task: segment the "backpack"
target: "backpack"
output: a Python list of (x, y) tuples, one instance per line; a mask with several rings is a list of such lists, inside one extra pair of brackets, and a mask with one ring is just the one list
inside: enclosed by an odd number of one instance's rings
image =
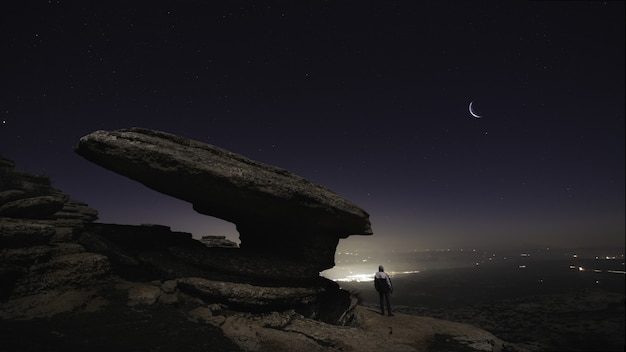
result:
[(389, 292), (390, 290), (389, 285), (388, 287), (387, 279), (385, 278), (375, 278), (374, 282), (375, 288), (377, 292)]

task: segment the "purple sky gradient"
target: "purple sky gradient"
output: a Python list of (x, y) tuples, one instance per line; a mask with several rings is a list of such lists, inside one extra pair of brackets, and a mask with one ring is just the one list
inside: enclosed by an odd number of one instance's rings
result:
[[(624, 2), (340, 2), (256, 2), (164, 1), (136, 2), (30, 1), (2, 6), (2, 93), (0, 97), (0, 155), (15, 161), (18, 169), (51, 177), (55, 186), (99, 211), (101, 222), (128, 224), (155, 223), (200, 235), (226, 235), (238, 241), (234, 225), (195, 213), (189, 204), (155, 192), (138, 183), (98, 167), (73, 152), (80, 137), (96, 130), (141, 127), (156, 129), (213, 144), (258, 161), (281, 167), (336, 191), (370, 213), (375, 236), (342, 240), (343, 247), (417, 249), (535, 246), (564, 247), (607, 246), (624, 247), (625, 223), (624, 90)], [(470, 116), (468, 106), (471, 101), (480, 119)]]

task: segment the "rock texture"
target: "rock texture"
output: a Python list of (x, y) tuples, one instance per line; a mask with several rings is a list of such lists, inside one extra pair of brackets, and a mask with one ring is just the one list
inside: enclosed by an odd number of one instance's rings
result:
[(238, 244), (234, 242), (227, 239), (226, 240), (226, 236), (213, 236), (207, 235), (201, 237), (200, 241), (208, 247), (234, 248), (239, 248)]
[(525, 350), (508, 343), (485, 331), (469, 325), (431, 318), (399, 314), (392, 318), (382, 316), (373, 309), (357, 306), (353, 323), (348, 326), (334, 326), (307, 319), (291, 311), (277, 312), (267, 315), (262, 319), (250, 314), (242, 313), (227, 317), (222, 321), (209, 323), (218, 324), (229, 338), (246, 351), (358, 351), (362, 352), (391, 351), (405, 352), (414, 351), (499, 351), (521, 352)]
[(140, 182), (148, 187), (157, 191), (192, 203), (195, 211), (235, 223), (240, 234), (241, 249), (257, 252), (280, 254), (281, 258), (288, 255), (309, 265), (314, 264), (319, 272), (334, 266), (334, 252), (339, 239), (352, 235), (372, 235), (368, 213), (351, 202), (331, 191), (285, 170), (251, 160), (242, 156), (214, 146), (163, 132), (137, 128), (112, 131), (96, 131), (80, 139), (76, 152), (96, 164)]
[[(48, 178), (18, 172), (10, 160), (0, 159), (1, 184), (0, 195), (0, 227), (1, 235), (0, 296), (11, 300), (22, 299), (45, 292), (63, 291), (69, 287), (97, 285), (99, 281), (112, 276), (135, 282), (179, 282), (179, 290), (199, 299), (227, 305), (233, 309), (255, 311), (294, 309), (308, 317), (335, 323), (340, 322), (350, 304), (349, 294), (333, 282), (319, 276), (319, 264), (296, 260), (289, 255), (269, 254), (262, 250), (242, 250), (232, 243), (219, 236), (206, 236), (200, 241), (193, 239), (191, 234), (171, 231), (167, 226), (149, 224), (138, 226), (96, 223), (97, 212), (83, 203), (73, 200), (61, 191), (53, 188)], [(163, 300), (177, 300), (170, 295)]]
[[(190, 234), (172, 233), (168, 228), (94, 224), (81, 236), (80, 243), (88, 250), (107, 255), (114, 266), (129, 278), (156, 279), (175, 279), (183, 277), (197, 277), (212, 282), (228, 282), (228, 287), (195, 283), (182, 286), (198, 294), (223, 297), (223, 302), (249, 309), (265, 309), (281, 307), (298, 307), (312, 315), (333, 320), (341, 316), (348, 303), (345, 293), (333, 282), (319, 277), (319, 272), (334, 266), (334, 255), (339, 239), (354, 235), (372, 235), (368, 213), (353, 203), (325, 188), (282, 169), (256, 162), (214, 146), (162, 132), (145, 129), (134, 128), (115, 131), (97, 131), (81, 138), (76, 149), (77, 153), (101, 166), (138, 181), (155, 190), (191, 202), (198, 212), (234, 222), (240, 234), (240, 246), (235, 246), (223, 239), (206, 237), (200, 242), (191, 239)], [(343, 307), (327, 303), (336, 301), (343, 302)], [(260, 293), (264, 296), (251, 299)]]
[(87, 252), (75, 242), (88, 225), (97, 219), (97, 212), (81, 202), (72, 199), (61, 191), (52, 187), (48, 178), (16, 171), (12, 161), (0, 157), (0, 299), (9, 299), (18, 300), (45, 292), (50, 293), (70, 287), (77, 287), (110, 274), (110, 265), (106, 257), (100, 254)]
[[(244, 269), (233, 269), (228, 264), (221, 267), (211, 260), (214, 256), (224, 259), (233, 254), (232, 263), (258, 269), (260, 263), (270, 268), (281, 263), (278, 259), (245, 256), (236, 248), (223, 248), (222, 238), (207, 238), (218, 242), (218, 247), (209, 247), (186, 233), (172, 232), (167, 226), (153, 225), (134, 226), (96, 223), (97, 212), (52, 187), (49, 179), (15, 171), (13, 162), (0, 158), (0, 233), (0, 351), (78, 350), (241, 351), (427, 351), (450, 350), (477, 351), (523, 351), (516, 346), (506, 343), (487, 332), (468, 325), (427, 318), (399, 314), (394, 318), (385, 317), (359, 305), (357, 299), (331, 281), (322, 278), (304, 279), (303, 273), (286, 278), (267, 269), (265, 282), (254, 282)], [(49, 197), (65, 202), (50, 208)]]

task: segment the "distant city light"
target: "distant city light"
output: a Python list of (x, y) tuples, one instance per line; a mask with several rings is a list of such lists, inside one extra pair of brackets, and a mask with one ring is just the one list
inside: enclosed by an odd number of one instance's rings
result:
[(373, 281), (374, 279), (374, 274), (356, 274), (354, 275), (350, 275), (344, 278), (335, 279), (337, 280), (335, 281), (346, 282), (366, 282)]
[[(417, 255), (412, 255), (406, 263), (407, 258), (397, 258), (392, 253), (393, 261), (388, 258), (381, 258), (369, 251), (363, 251), (354, 249), (347, 251), (337, 251), (335, 261), (335, 267), (319, 274), (329, 279), (339, 282), (372, 282), (375, 272), (369, 272), (375, 268), (370, 266), (372, 262), (378, 261), (389, 264), (388, 271), (390, 275), (401, 275), (414, 274), (423, 271), (429, 271), (450, 266), (454, 263), (464, 266), (472, 266), (480, 270), (479, 267), (490, 267), (506, 261), (516, 260), (490, 250), (481, 250), (473, 248), (447, 248), (441, 249), (427, 249), (417, 250), (411, 249), (406, 253), (424, 253), (424, 257)], [(562, 269), (591, 273), (598, 275), (618, 274), (625, 275), (624, 266), (624, 254), (607, 253), (590, 255), (585, 253), (575, 253), (569, 252), (567, 256), (574, 259), (569, 263), (562, 263)], [(533, 252), (527, 251), (519, 251), (514, 255), (519, 255), (520, 261), (514, 265), (520, 270), (530, 270), (527, 266), (535, 267), (531, 264), (536, 259), (541, 261), (544, 257)], [(457, 262), (446, 263), (436, 252), (448, 252), (452, 260), (462, 260)], [(598, 264), (581, 263), (585, 259), (595, 259)], [(462, 257), (458, 257), (454, 253), (464, 253)], [(604, 261), (610, 267), (604, 267)], [(466, 257), (470, 253), (474, 254), (470, 257)], [(413, 264), (410, 260), (416, 260)], [(599, 276), (597, 282), (601, 281)]]
[(607, 270), (608, 273), (626, 274), (626, 271), (611, 270)]

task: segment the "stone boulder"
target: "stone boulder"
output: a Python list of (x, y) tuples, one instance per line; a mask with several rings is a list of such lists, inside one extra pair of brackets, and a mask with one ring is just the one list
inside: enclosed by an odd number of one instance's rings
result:
[(246, 309), (251, 310), (261, 310), (266, 311), (272, 308), (297, 307), (305, 306), (314, 303), (318, 300), (318, 296), (324, 291), (322, 287), (274, 287), (254, 286), (249, 284), (207, 280), (203, 278), (181, 278), (177, 280), (178, 286), (181, 290), (187, 291), (208, 301), (217, 301), (224, 300), (224, 303), (242, 310)]
[(96, 210), (89, 208), (87, 204), (72, 199), (61, 191), (53, 187), (49, 178), (42, 176), (29, 174), (15, 170), (14, 162), (0, 157), (0, 218), (13, 219), (31, 219), (30, 223), (45, 223), (57, 226), (65, 224), (69, 227), (79, 227), (97, 220), (98, 214)]
[(33, 246), (37, 245), (48, 244), (56, 232), (56, 228), (50, 224), (43, 224), (19, 221), (14, 219), (6, 218), (0, 218), (0, 247), (5, 248), (17, 248)]
[(205, 235), (199, 240), (208, 247), (212, 248), (216, 247), (225, 248), (239, 248), (238, 244), (234, 242), (227, 239), (226, 240), (226, 236), (217, 236)]
[(58, 256), (44, 263), (34, 265), (30, 267), (30, 271), (22, 278), (11, 294), (15, 297), (25, 296), (69, 287), (83, 287), (97, 281), (101, 278), (106, 277), (110, 272), (110, 265), (106, 257), (95, 253), (82, 252), (74, 254)]
[(190, 202), (198, 213), (217, 217), (235, 223), (240, 236), (240, 246), (242, 250), (277, 256), (315, 265), (318, 272), (333, 267), (335, 250), (339, 239), (354, 235), (372, 235), (368, 214), (356, 205), (328, 189), (282, 169), (251, 160), (243, 156), (211, 145), (158, 131), (136, 128), (112, 131), (97, 131), (81, 138), (76, 149), (78, 154), (105, 168), (135, 180), (156, 191)]
[(19, 218), (32, 218), (37, 219), (48, 218), (57, 212), (62, 210), (68, 198), (63, 198), (51, 196), (40, 196), (36, 197), (24, 198), (12, 201), (0, 206), (0, 216)]
[(60, 210), (53, 215), (56, 219), (60, 220), (63, 219), (68, 221), (75, 220), (81, 221), (85, 222), (90, 223), (98, 219), (98, 215), (97, 211), (89, 207), (86, 203), (70, 199), (64, 203), (64, 204), (61, 210)]
[(97, 219), (97, 212), (81, 202), (72, 200), (68, 195), (53, 187), (47, 177), (16, 171), (14, 162), (0, 157), (0, 299), (21, 299), (25, 296), (89, 285), (108, 275), (110, 271), (110, 264), (105, 256), (94, 253), (86, 253), (82, 246), (72, 243), (84, 229), (86, 225)]

